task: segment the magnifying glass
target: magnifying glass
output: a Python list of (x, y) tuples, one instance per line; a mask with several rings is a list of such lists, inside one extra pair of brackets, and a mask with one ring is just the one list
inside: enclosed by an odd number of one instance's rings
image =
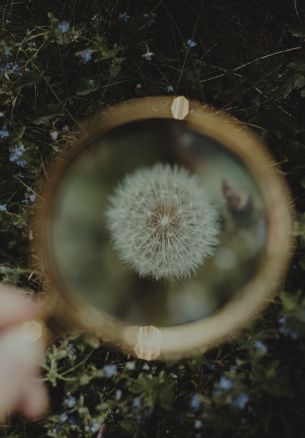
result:
[(162, 96), (142, 98), (124, 102), (96, 115), (61, 159), (54, 162), (43, 190), (35, 219), (35, 253), (43, 266), (45, 278), (44, 318), (50, 330), (55, 332), (71, 328), (81, 328), (128, 353), (147, 360), (179, 358), (202, 352), (232, 337), (251, 322), (269, 303), (286, 272), (292, 250), (292, 209), (287, 185), (266, 149), (254, 134), (238, 121), (216, 110), (181, 96), (173, 97)]

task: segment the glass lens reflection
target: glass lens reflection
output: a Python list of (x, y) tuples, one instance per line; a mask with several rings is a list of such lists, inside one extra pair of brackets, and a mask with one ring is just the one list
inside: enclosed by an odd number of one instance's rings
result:
[[(154, 119), (124, 125), (95, 140), (76, 156), (69, 165), (55, 193), (50, 231), (50, 247), (58, 278), (69, 292), (79, 295), (94, 306), (107, 312), (127, 323), (145, 325), (167, 326), (185, 323), (206, 317), (230, 300), (255, 274), (264, 254), (267, 227), (261, 195), (249, 171), (239, 159), (221, 144), (192, 130), (182, 121)], [(157, 278), (153, 275), (141, 277), (135, 269), (123, 260), (114, 244), (107, 219), (111, 196), (127, 175), (132, 175), (141, 168), (153, 168), (158, 163), (175, 165), (198, 177), (218, 215), (219, 230), (217, 243), (212, 254), (186, 278)], [(165, 226), (168, 215), (174, 210), (169, 209), (162, 215)]]

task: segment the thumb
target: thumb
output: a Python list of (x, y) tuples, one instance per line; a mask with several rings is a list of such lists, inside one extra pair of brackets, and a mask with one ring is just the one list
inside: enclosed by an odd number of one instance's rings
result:
[(39, 312), (40, 308), (39, 304), (29, 297), (25, 291), (9, 285), (0, 282), (0, 330), (8, 326), (34, 318)]

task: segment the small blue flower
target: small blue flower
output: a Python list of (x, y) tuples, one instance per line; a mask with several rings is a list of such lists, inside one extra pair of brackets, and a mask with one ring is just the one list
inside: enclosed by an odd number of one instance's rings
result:
[(7, 210), (7, 204), (1, 204), (0, 202), (0, 212), (8, 211)]
[(58, 418), (61, 423), (65, 423), (67, 421), (68, 417), (69, 416), (65, 413), (61, 413), (63, 414), (60, 414)]
[(86, 63), (90, 61), (91, 60), (93, 51), (92, 50), (87, 48), (88, 49), (85, 49), (79, 53), (81, 57)]
[(237, 407), (242, 410), (244, 409), (249, 400), (249, 396), (248, 395), (244, 393), (240, 393), (232, 402), (233, 406)]
[(198, 43), (197, 42), (190, 38), (186, 41), (187, 46), (191, 48), (192, 48), (196, 47)]
[(225, 376), (222, 376), (219, 381), (218, 383), (218, 387), (224, 390), (229, 390), (233, 388), (233, 383), (230, 379)]
[(130, 18), (130, 14), (129, 16), (128, 12), (125, 11), (125, 12), (119, 14), (119, 18), (121, 21), (128, 22)]
[(254, 348), (255, 346), (256, 350), (264, 354), (266, 354), (268, 351), (268, 349), (266, 345), (260, 340), (256, 340), (254, 343)]
[(198, 394), (194, 394), (191, 399), (190, 402), (190, 407), (195, 410), (199, 410), (202, 404), (202, 402), (200, 396)]
[(96, 420), (93, 420), (91, 423), (90, 427), (90, 431), (93, 433), (95, 433), (100, 429), (101, 425), (101, 423)]
[(16, 63), (8, 63), (4, 64), (1, 64), (0, 67), (0, 76), (3, 76), (4, 74), (8, 74), (11, 73), (15, 74), (20, 72), (20, 66)]
[(61, 21), (58, 25), (59, 26), (57, 26), (60, 31), (64, 33), (68, 31), (70, 28), (70, 24), (69, 22), (64, 20), (65, 21)]
[(18, 166), (23, 167), (25, 167), (27, 163), (27, 161), (23, 159), (22, 158), (25, 151), (24, 146), (21, 144), (17, 144), (10, 148), (10, 154), (9, 159), (11, 162), (15, 162)]
[(195, 420), (194, 424), (194, 428), (197, 430), (201, 429), (203, 426), (203, 422), (200, 420)]
[(132, 406), (135, 408), (140, 408), (142, 404), (142, 400), (138, 397), (139, 398), (135, 398), (133, 401)]
[(117, 374), (117, 367), (114, 363), (113, 365), (106, 365), (103, 367), (104, 375), (108, 378), (110, 378)]
[(4, 126), (0, 131), (0, 138), (4, 138), (9, 136), (9, 132)]
[(69, 408), (73, 408), (76, 404), (76, 398), (70, 395), (69, 397), (65, 399), (64, 404), (66, 406)]
[(148, 50), (145, 54), (142, 54), (142, 57), (148, 61), (152, 61), (151, 60), (154, 55), (154, 53)]
[(78, 419), (73, 415), (71, 415), (68, 419), (67, 423), (72, 425), (76, 425), (78, 423)]
[(17, 160), (15, 161), (17, 165), (23, 168), (26, 167), (27, 163), (27, 161), (25, 160)]
[(287, 337), (289, 337), (294, 340), (297, 340), (299, 335), (297, 331), (287, 326), (288, 321), (289, 323), (289, 319), (288, 315), (283, 315), (283, 316), (279, 318), (279, 322), (281, 326), (280, 325), (279, 332), (282, 334)]

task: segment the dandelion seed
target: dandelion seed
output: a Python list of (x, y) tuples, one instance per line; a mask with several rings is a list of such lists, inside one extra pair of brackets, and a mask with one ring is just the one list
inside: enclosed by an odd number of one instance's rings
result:
[(197, 42), (190, 38), (186, 41), (187, 46), (191, 48), (192, 48), (196, 47), (198, 43)]
[(125, 177), (110, 200), (111, 204), (106, 213), (107, 224), (112, 236), (114, 246), (122, 260), (134, 269), (141, 277), (150, 276), (158, 280), (162, 278), (183, 278), (188, 277), (213, 253), (218, 240), (219, 226), (217, 210), (211, 205), (205, 190), (197, 176), (191, 174), (185, 169), (162, 164), (158, 164), (151, 168), (140, 169), (134, 173)]
[(64, 20), (65, 21), (61, 21), (58, 25), (59, 26), (57, 26), (60, 31), (64, 33), (68, 31), (70, 28), (70, 23), (68, 21)]

